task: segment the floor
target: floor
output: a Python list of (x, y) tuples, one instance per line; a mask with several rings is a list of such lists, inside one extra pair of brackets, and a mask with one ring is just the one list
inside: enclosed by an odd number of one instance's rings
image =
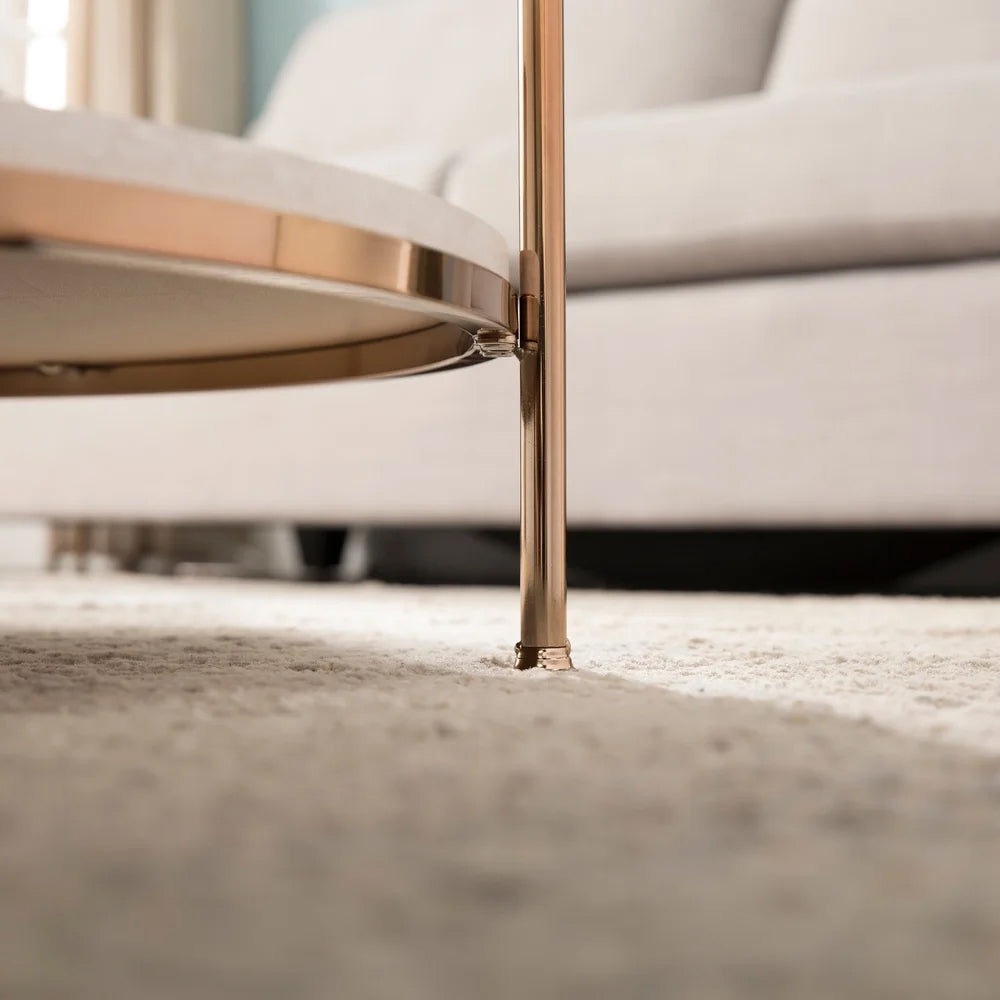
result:
[(572, 600), (571, 627), (579, 673), (563, 676), (509, 671), (518, 600), (512, 591), (27, 577), (0, 580), (0, 997), (248, 997), (429, 998), (896, 997), (995, 998), (1000, 967), (1000, 601), (807, 599), (583, 593)]

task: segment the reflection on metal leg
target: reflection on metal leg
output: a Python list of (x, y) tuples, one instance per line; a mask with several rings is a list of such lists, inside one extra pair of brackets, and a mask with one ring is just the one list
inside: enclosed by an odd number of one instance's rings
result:
[(521, 670), (539, 666), (554, 670), (572, 669), (566, 629), (566, 499), (564, 105), (563, 88), (563, 0), (520, 0), (521, 299), (519, 334), (521, 341), (521, 640), (517, 648), (516, 666)]

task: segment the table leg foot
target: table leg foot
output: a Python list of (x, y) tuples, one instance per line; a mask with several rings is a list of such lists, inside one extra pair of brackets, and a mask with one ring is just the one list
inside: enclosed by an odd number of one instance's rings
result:
[(538, 667), (555, 672), (569, 671), (574, 669), (570, 653), (571, 649), (569, 642), (565, 646), (555, 647), (538, 647), (528, 646), (518, 643), (516, 647), (516, 654), (515, 667), (519, 670), (528, 670)]

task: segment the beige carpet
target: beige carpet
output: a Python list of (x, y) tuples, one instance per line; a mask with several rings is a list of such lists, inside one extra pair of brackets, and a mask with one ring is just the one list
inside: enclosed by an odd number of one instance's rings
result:
[(571, 625), (581, 672), (571, 677), (508, 672), (517, 596), (509, 592), (106, 580), (0, 580), (0, 997), (49, 998), (297, 997), (426, 1000), (485, 998), (991, 998), (1000, 993), (1000, 602), (781, 599), (585, 594), (574, 598)]

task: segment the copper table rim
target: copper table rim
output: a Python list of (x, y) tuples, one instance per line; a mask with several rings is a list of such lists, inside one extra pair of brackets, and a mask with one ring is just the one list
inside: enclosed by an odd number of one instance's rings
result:
[[(0, 166), (0, 246), (16, 249), (123, 255), (146, 267), (167, 259), (195, 274), (201, 269), (230, 268), (277, 281), (303, 279), (311, 290), (337, 295), (349, 289), (350, 297), (424, 317), (425, 323), (407, 334), (368, 337), (311, 348), (317, 367), (287, 363), (307, 352), (275, 350), (248, 356), (236, 349), (225, 357), (179, 359), (167, 357), (88, 365), (75, 358), (43, 358), (35, 369), (0, 365), (0, 395), (41, 395), (198, 390), (409, 374), (467, 365), (473, 361), (473, 337), (479, 330), (516, 331), (516, 299), (508, 279), (468, 260), (404, 239), (340, 223), (159, 188)], [(264, 362), (275, 360), (274, 372), (266, 374)]]

